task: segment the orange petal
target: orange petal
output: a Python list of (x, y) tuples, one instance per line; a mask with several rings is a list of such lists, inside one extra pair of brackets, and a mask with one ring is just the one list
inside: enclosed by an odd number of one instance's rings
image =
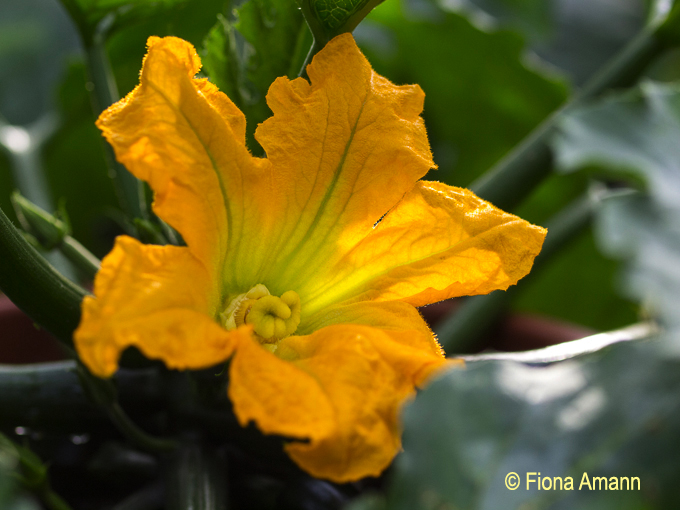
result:
[(252, 420), (265, 432), (309, 440), (305, 443), (292, 442), (286, 448), (293, 461), (314, 476), (342, 483), (380, 474), (400, 449), (399, 410), (424, 375), (448, 364), (439, 353), (433, 353), (426, 335), (414, 342), (413, 338), (423, 334), (417, 331), (388, 331), (360, 325), (334, 325), (319, 330), (310, 335), (290, 337), (281, 341), (275, 355), (253, 342), (246, 342), (238, 347), (231, 364), (229, 394), (240, 422), (245, 424)]
[(276, 210), (277, 231), (270, 240), (271, 257), (265, 283), (275, 295), (294, 288), (303, 299), (306, 285), (327, 277), (331, 263), (372, 230), (374, 223), (401, 199), (420, 177), (434, 167), (423, 121), (419, 115), (423, 106), (424, 94), (417, 85), (396, 86), (374, 72), (349, 33), (335, 38), (317, 54), (308, 69), (311, 84), (302, 79), (278, 78), (270, 88), (266, 100), (275, 115), (259, 126), (256, 135), (274, 168), (272, 179), (280, 200), (268, 205), (262, 197), (259, 202)]
[(414, 347), (417, 351), (443, 358), (443, 352), (429, 327), (416, 308), (409, 304), (397, 301), (392, 302), (361, 302), (349, 304), (343, 304), (331, 306), (312, 316), (305, 318), (300, 324), (297, 331), (297, 335), (305, 335), (329, 326), (339, 324), (352, 324), (370, 326), (389, 331), (394, 340), (399, 341), (403, 338), (405, 344)]
[(253, 205), (244, 195), (244, 189), (261, 185), (267, 162), (252, 157), (245, 146), (245, 118), (236, 106), (205, 79), (192, 79), (200, 67), (200, 60), (192, 45), (180, 39), (150, 37), (148, 43), (148, 52), (145, 58), (139, 85), (125, 98), (102, 113), (97, 124), (113, 147), (117, 157), (133, 174), (149, 183), (155, 192), (154, 211), (182, 234), (192, 252), (216, 275), (222, 270), (229, 245), (237, 243), (243, 231), (253, 229), (244, 227), (244, 217), (257, 222), (258, 213), (249, 209)]
[(500, 210), (474, 195), (471, 191), (433, 182), (421, 181), (404, 198), (377, 226), (372, 233), (355, 246), (335, 267), (333, 277), (320, 284), (313, 294), (309, 294), (302, 308), (310, 315), (336, 302), (373, 300), (378, 301), (401, 300), (416, 306), (420, 306), (453, 297), (466, 295), (485, 294), (497, 289), (506, 289), (529, 272), (545, 238), (546, 230)]
[(144, 245), (129, 237), (121, 236), (110, 254), (103, 260), (101, 269), (96, 275), (94, 291), (96, 297), (86, 297), (83, 302), (81, 323), (73, 336), (80, 357), (94, 374), (104, 377), (110, 376), (115, 372), (120, 354), (128, 346), (137, 346), (147, 357), (161, 359), (171, 368), (204, 368), (223, 361), (229, 357), (238, 338), (251, 335), (248, 330), (227, 332), (214, 321), (219, 294), (212, 282), (206, 269), (186, 247)]

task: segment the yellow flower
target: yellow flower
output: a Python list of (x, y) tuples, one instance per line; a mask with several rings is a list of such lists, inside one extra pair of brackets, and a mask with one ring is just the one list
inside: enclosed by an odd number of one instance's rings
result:
[(256, 135), (268, 158), (254, 158), (245, 147), (245, 117), (209, 80), (194, 78), (201, 64), (193, 46), (177, 38), (150, 38), (138, 88), (102, 114), (97, 123), (122, 163), (155, 190), (154, 211), (183, 235), (186, 247), (144, 245), (129, 237), (119, 237), (95, 279), (94, 297), (86, 298), (75, 340), (80, 356), (94, 374), (105, 377), (116, 372), (120, 352), (130, 345), (176, 369), (203, 369), (231, 358), (229, 392), (237, 418), (244, 425), (253, 420), (262, 431), (291, 438), (285, 449), (297, 464), (315, 476), (343, 482), (381, 473), (400, 448), (398, 414), (401, 404), (445, 361), (438, 343), (415, 307), (461, 295), (482, 294), (514, 284), (529, 271), (546, 231), (501, 211), (465, 190), (419, 180), (434, 165), (421, 116), (424, 94), (418, 86), (396, 86), (374, 72), (348, 33), (332, 40), (307, 68), (310, 80), (278, 78), (266, 97), (274, 116), (259, 126)]

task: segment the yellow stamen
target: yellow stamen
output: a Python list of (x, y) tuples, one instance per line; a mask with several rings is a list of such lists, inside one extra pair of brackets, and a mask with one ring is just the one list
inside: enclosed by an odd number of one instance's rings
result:
[(241, 294), (234, 298), (220, 315), (223, 325), (227, 329), (233, 329), (244, 324), (251, 324), (256, 334), (263, 343), (273, 343), (294, 333), (300, 323), (300, 299), (296, 291), (287, 291), (280, 297), (272, 295), (264, 285), (258, 284), (246, 293)]

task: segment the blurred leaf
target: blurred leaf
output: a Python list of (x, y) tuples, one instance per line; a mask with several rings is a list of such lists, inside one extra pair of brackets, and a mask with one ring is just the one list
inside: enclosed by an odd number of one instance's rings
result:
[(78, 36), (74, 32), (68, 16), (57, 2), (46, 0), (23, 0), (19, 2), (0, 2), (0, 114), (9, 124), (25, 126), (37, 120), (54, 107), (54, 88), (63, 75), (65, 56), (78, 49)]
[(663, 85), (647, 82), (638, 89), (622, 95), (612, 96), (593, 105), (568, 114), (561, 125), (561, 134), (555, 144), (558, 166), (565, 173), (591, 165), (601, 166), (618, 176), (633, 177), (646, 184), (650, 194), (662, 207), (680, 211), (680, 109), (680, 87), (673, 85)]
[(312, 44), (311, 34), (294, 0), (249, 0), (233, 12), (236, 18), (233, 22), (221, 16), (204, 41), (204, 67), (212, 81), (231, 98), (246, 116), (247, 124), (247, 146), (256, 153), (262, 152), (253, 135), (257, 125), (270, 116), (271, 112), (264, 101), (269, 87), (278, 76), (287, 76), (292, 79), (297, 77), (305, 57)]
[(150, 17), (160, 11), (171, 7), (186, 0), (60, 0), (78, 27), (87, 45), (96, 32), (101, 31), (108, 33), (114, 30)]
[(529, 39), (531, 48), (538, 56), (567, 73), (574, 84), (582, 84), (642, 29), (645, 19), (647, 0), (444, 0), (438, 0), (445, 8), (471, 11), (471, 16), (477, 19), (491, 18), (494, 22), (519, 29)]
[(47, 145), (43, 155), (46, 172), (53, 196), (64, 200), (69, 216), (74, 236), (96, 254), (102, 256), (110, 250), (113, 235), (120, 233), (112, 219), (104, 219), (110, 212), (116, 210), (117, 204), (111, 181), (107, 176), (107, 170), (102, 152), (102, 136), (94, 125), (94, 118), (86, 87), (85, 67), (80, 63), (72, 62), (68, 68), (59, 91), (59, 102), (62, 122), (57, 132)]
[[(627, 299), (622, 298), (614, 287), (619, 264), (609, 258), (605, 258), (598, 249), (592, 231), (590, 228), (552, 259), (548, 265), (522, 283), (522, 287), (513, 305), (514, 310), (557, 317), (601, 331), (615, 329), (638, 320), (638, 307)], [(518, 212), (521, 218), (527, 216), (522, 212)], [(555, 202), (560, 200), (556, 194)]]
[(461, 15), (443, 11), (429, 2), (420, 2), (418, 11), (409, 10), (407, 5), (397, 0), (390, 0), (374, 10), (354, 34), (377, 72), (398, 83), (418, 83), (426, 93), (424, 116), (436, 161), (440, 168), (433, 177), (451, 184), (466, 185), (500, 158), (542, 120), (562, 103), (567, 95), (565, 85), (554, 78), (548, 78), (536, 70), (526, 66), (523, 37), (514, 32), (494, 29), (482, 30)]
[(445, 9), (452, 10), (468, 11), (473, 16), (479, 17), (483, 15), (490, 16), (504, 25), (510, 25), (518, 28), (527, 35), (530, 40), (545, 39), (551, 32), (555, 23), (555, 0), (550, 1), (542, 0), (471, 0), (459, 2), (448, 0), (438, 0)]
[[(566, 172), (589, 166), (600, 167), (620, 178), (625, 177), (646, 189), (644, 193), (630, 195), (605, 203), (598, 217), (597, 236), (603, 251), (610, 256), (626, 260), (625, 293), (659, 316), (673, 338), (680, 338), (680, 316), (677, 312), (680, 306), (680, 234), (680, 116), (680, 87), (645, 83), (639, 89), (624, 95), (611, 97), (592, 106), (572, 113), (562, 122), (562, 132), (555, 142), (559, 167)], [(673, 349), (680, 351), (680, 342)]]
[(123, 27), (110, 37), (107, 45), (112, 66), (121, 95), (128, 94), (138, 83), (142, 60), (146, 52), (146, 40), (152, 34), (160, 37), (169, 36), (176, 36), (191, 42), (196, 48), (200, 49), (202, 41), (215, 24), (217, 15), (231, 8), (231, 0), (183, 0), (169, 8), (161, 10), (154, 15), (145, 17), (133, 25)]
[[(677, 490), (677, 456), (680, 451), (680, 439), (676, 432), (680, 423), (680, 372), (677, 362), (653, 357), (645, 344), (622, 344), (578, 362), (568, 361), (538, 368), (507, 361), (470, 362), (466, 369), (452, 370), (430, 384), (404, 412), (404, 451), (397, 460), (388, 494), (389, 510), (456, 508), (493, 510), (501, 508), (562, 509), (674, 509), (680, 502)], [(584, 472), (590, 477), (640, 477), (642, 490), (618, 491), (578, 490)], [(526, 479), (528, 471), (544, 477), (573, 477), (574, 490), (538, 490), (534, 482), (527, 491)], [(505, 476), (512, 471), (522, 480), (520, 490), (511, 491), (505, 487)]]
[(38, 505), (32, 500), (23, 495), (19, 494), (18, 487), (18, 481), (23, 477), (19, 473), (21, 461), (21, 455), (20, 448), (13, 444), (4, 434), (0, 433), (0, 507), (4, 510), (39, 510)]

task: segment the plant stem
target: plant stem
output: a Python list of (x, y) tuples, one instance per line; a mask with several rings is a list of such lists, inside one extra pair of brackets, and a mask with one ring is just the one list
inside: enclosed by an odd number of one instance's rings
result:
[[(458, 310), (435, 329), (442, 346), (447, 353), (459, 353), (468, 352), (473, 349), (477, 340), (494, 325), (496, 319), (504, 309), (517, 291), (516, 286), (506, 291), (496, 291), (488, 295), (468, 297)], [(541, 252), (535, 260), (531, 275), (535, 275), (553, 256), (561, 251), (564, 246), (575, 238), (590, 225), (594, 212), (603, 199), (621, 194), (618, 192), (596, 191), (587, 193), (574, 201), (547, 222), (548, 234)]]
[[(42, 150), (45, 143), (54, 133), (58, 126), (58, 117), (52, 113), (47, 113), (27, 128), (9, 125), (0, 115), (0, 145), (6, 150), (9, 157), (14, 186), (33, 203), (47, 211), (54, 211), (54, 207), (42, 162)], [(76, 275), (69, 263), (60, 253), (45, 253), (44, 257), (59, 271), (70, 280), (76, 281)], [(17, 144), (17, 138), (24, 142)]]
[[(80, 383), (77, 373), (77, 364), (74, 360), (30, 365), (0, 365), (0, 428), (12, 428), (20, 425), (39, 430), (45, 426), (71, 432), (80, 432), (85, 427), (91, 427), (94, 421), (104, 422), (104, 416), (88, 399)], [(126, 407), (137, 409), (160, 409), (164, 400), (161, 381), (156, 369), (132, 370), (120, 369), (115, 376), (118, 398)]]
[(307, 67), (311, 62), (314, 56), (323, 48), (323, 44), (319, 43), (317, 39), (315, 38), (309, 51), (303, 63), (298, 76), (303, 78), (308, 79), (307, 71)]
[(70, 262), (83, 271), (88, 278), (88, 279), (92, 280), (98, 271), (101, 263), (98, 258), (97, 258), (78, 241), (69, 235), (66, 235), (58, 248)]
[(164, 486), (160, 483), (156, 482), (141, 489), (131, 495), (115, 506), (110, 510), (155, 510), (163, 507), (164, 491)]
[(185, 444), (173, 454), (166, 473), (166, 510), (191, 510), (195, 509), (208, 510), (224, 510), (228, 508), (226, 493), (227, 480), (225, 470), (224, 462), (218, 455), (204, 447), (193, 444)]
[[(91, 97), (95, 116), (99, 114), (111, 105), (120, 99), (116, 83), (106, 51), (105, 42), (108, 29), (113, 20), (112, 16), (108, 16), (101, 21), (91, 38), (82, 37), (85, 48), (87, 66), (92, 86)], [(110, 176), (114, 184), (121, 208), (127, 215), (130, 220), (137, 218), (147, 219), (146, 202), (143, 184), (121, 164), (117, 162), (112, 148), (108, 143), (104, 143), (104, 150)]]
[(39, 496), (45, 505), (49, 510), (72, 510), (71, 506), (70, 506), (57, 494), (52, 491), (51, 487), (48, 486)]
[(121, 433), (135, 445), (144, 450), (150, 452), (164, 452), (174, 450), (178, 445), (177, 441), (171, 439), (159, 438), (149, 435), (137, 426), (122, 409), (117, 401), (116, 401), (104, 407), (110, 419)]
[(594, 75), (581, 90), (571, 100), (542, 123), (517, 146), (488, 172), (472, 183), (470, 187), (476, 194), (503, 209), (510, 210), (519, 204), (551, 172), (553, 164), (552, 152), (549, 146), (550, 139), (555, 133), (558, 122), (565, 113), (586, 103), (609, 89), (630, 86), (640, 77), (650, 62), (673, 44), (669, 39), (660, 36), (658, 27), (647, 27), (599, 72)]
[(0, 289), (35, 322), (43, 327), (68, 346), (72, 346), (72, 334), (80, 320), (80, 303), (86, 294), (86, 291), (65, 278), (50, 265), (25, 239), (4, 213), (0, 210), (0, 285)]
[(78, 361), (76, 367), (76, 371), (83, 389), (90, 399), (104, 410), (117, 429), (128, 439), (139, 448), (151, 452), (160, 452), (171, 451), (177, 447), (178, 443), (171, 439), (157, 438), (146, 433), (134, 423), (120, 406), (118, 399), (118, 390), (112, 379), (104, 379), (94, 376), (82, 362)]

